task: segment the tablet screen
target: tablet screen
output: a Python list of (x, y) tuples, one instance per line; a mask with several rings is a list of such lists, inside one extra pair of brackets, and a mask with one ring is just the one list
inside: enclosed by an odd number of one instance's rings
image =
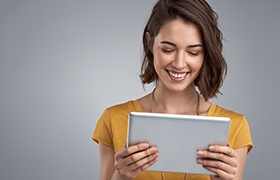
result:
[(173, 172), (199, 174), (214, 174), (211, 172), (206, 170), (200, 165), (196, 163), (197, 156), (196, 154), (197, 150), (206, 149), (211, 145), (215, 144), (222, 145), (227, 145), (228, 139), (228, 134), (230, 123), (230, 118), (224, 117), (196, 116), (171, 114), (149, 113), (137, 112), (133, 112), (129, 113), (128, 126), (127, 146), (143, 142), (147, 142), (152, 146), (156, 146), (159, 153), (158, 161), (146, 170), (150, 171)]

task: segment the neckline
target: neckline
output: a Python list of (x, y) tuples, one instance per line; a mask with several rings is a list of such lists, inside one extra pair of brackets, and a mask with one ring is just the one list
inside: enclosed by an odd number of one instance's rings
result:
[[(216, 108), (216, 104), (210, 103), (210, 106), (208, 111), (206, 115), (207, 116), (213, 116)], [(137, 112), (143, 112), (143, 110), (141, 106), (140, 101), (141, 100), (137, 99), (135, 100), (134, 101), (135, 107)]]

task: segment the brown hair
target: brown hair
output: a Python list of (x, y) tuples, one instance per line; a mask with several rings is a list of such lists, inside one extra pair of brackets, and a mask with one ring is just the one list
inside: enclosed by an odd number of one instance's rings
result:
[[(198, 88), (203, 97), (207, 100), (218, 95), (227, 71), (227, 65), (222, 54), (222, 34), (218, 27), (218, 21), (217, 23), (218, 16), (212, 9), (208, 3), (204, 0), (159, 0), (154, 7), (143, 33), (143, 45), (144, 55), (142, 64), (140, 77), (143, 85), (147, 83), (148, 84), (158, 79), (158, 76), (154, 68), (152, 51), (151, 51), (155, 38), (159, 32), (160, 28), (166, 23), (179, 18), (188, 23), (193, 23), (199, 31), (203, 42), (205, 57), (199, 76), (195, 79), (194, 83)], [(147, 41), (146, 37), (147, 31), (150, 36), (149, 41)]]

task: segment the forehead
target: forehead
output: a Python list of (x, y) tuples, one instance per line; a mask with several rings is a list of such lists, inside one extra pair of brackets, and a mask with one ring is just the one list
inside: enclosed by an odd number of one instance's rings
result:
[(196, 43), (202, 44), (202, 39), (199, 31), (193, 23), (187, 23), (180, 19), (176, 19), (166, 23), (160, 28), (159, 32), (155, 38), (155, 41), (162, 41), (162, 40), (166, 41), (170, 41), (177, 44), (177, 43), (182, 44), (198, 44)]

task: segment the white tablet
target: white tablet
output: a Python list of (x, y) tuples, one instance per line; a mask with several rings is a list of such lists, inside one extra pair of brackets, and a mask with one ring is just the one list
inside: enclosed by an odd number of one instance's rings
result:
[(206, 149), (211, 145), (226, 145), (228, 142), (228, 134), (230, 123), (230, 118), (224, 117), (196, 116), (154, 113), (130, 112), (128, 120), (128, 135), (127, 144), (128, 146), (142, 142), (147, 142), (152, 146), (156, 146), (159, 152), (158, 161), (146, 170), (149, 171), (172, 172), (196, 174), (213, 174), (213, 173), (205, 169), (200, 165), (196, 163), (197, 155), (196, 156), (197, 150)]

